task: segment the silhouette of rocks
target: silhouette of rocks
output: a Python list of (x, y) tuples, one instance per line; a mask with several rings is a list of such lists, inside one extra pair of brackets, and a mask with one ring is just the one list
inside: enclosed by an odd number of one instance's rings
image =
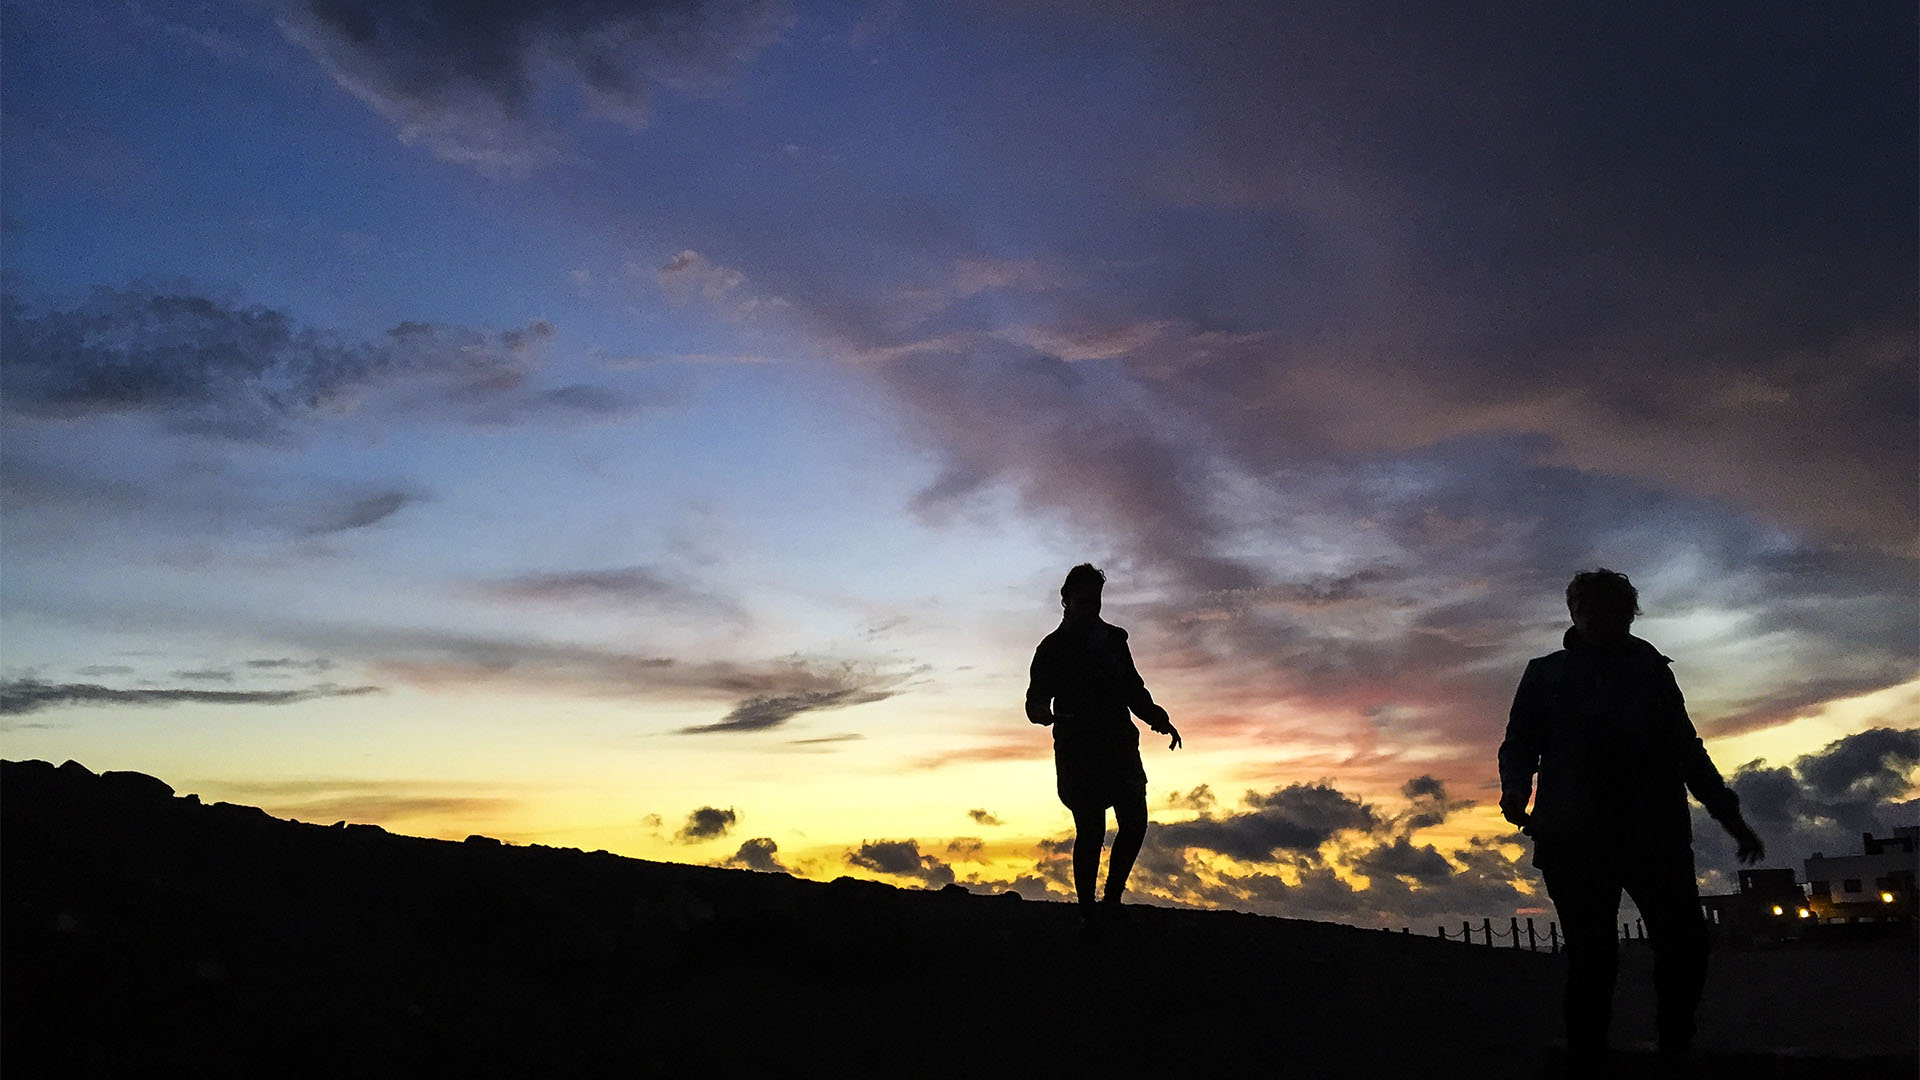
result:
[(108, 771), (99, 775), (100, 783), (113, 795), (136, 799), (167, 799), (174, 796), (174, 788), (155, 777), (134, 771)]
[[(78, 765), (0, 762), (0, 1056), (10, 1075), (256, 1077), (834, 1075), (972, 1076), (1018, 1068), (1062, 1075), (1537, 1076), (1557, 1030), (1558, 962), (1544, 955), (1236, 913), (1135, 908), (1123, 945), (1079, 946), (1071, 905), (908, 889), (848, 878), (822, 885), (777, 874), (658, 863), (535, 845), (442, 841), (277, 820), (254, 808), (155, 795), (154, 785), (96, 776)], [(1723, 957), (1735, 985), (1772, 986), (1773, 999), (1718, 1000), (1710, 988), (1702, 1037), (1752, 1011), (1775, 1029), (1817, 1031), (1820, 1009), (1854, 1039), (1852, 1060), (1806, 1043), (1797, 1057), (1731, 1056), (1743, 1076), (1912, 1075), (1913, 956), (1882, 949), (1871, 960), (1806, 970), (1803, 986), (1768, 984), (1762, 957)], [(1628, 947), (1623, 966), (1645, 962)]]

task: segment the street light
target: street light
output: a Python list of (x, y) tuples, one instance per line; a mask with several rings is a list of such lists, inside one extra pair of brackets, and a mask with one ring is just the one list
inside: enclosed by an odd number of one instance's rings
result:
[(1772, 906), (1772, 915), (1779, 916), (1784, 914), (1784, 910), (1782, 906), (1777, 904)]
[(1895, 895), (1891, 892), (1882, 891), (1881, 896), (1883, 903), (1892, 904), (1895, 900)]

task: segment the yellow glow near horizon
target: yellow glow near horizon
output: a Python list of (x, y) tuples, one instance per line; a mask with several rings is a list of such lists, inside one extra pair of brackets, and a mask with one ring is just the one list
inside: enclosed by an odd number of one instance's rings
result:
[(1787, 765), (1802, 755), (1818, 751), (1836, 740), (1876, 727), (1909, 728), (1920, 722), (1920, 675), (1906, 682), (1864, 695), (1827, 702), (1805, 716), (1772, 728), (1706, 740), (1710, 753), (1723, 772), (1728, 773), (1748, 762), (1761, 759), (1776, 767)]

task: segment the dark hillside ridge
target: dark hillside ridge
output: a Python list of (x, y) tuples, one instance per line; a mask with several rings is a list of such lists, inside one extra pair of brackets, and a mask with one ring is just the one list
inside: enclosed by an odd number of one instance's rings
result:
[[(983, 1074), (1104, 1068), (1114, 1075), (1523, 1076), (1538, 1075), (1557, 1029), (1558, 963), (1547, 956), (1248, 914), (1136, 908), (1130, 933), (1092, 946), (1076, 942), (1069, 906), (955, 892), (920, 892), (846, 878), (830, 883), (475, 839), (462, 843), (396, 836), (374, 826), (317, 826), (275, 819), (255, 807), (202, 803), (151, 777), (35, 762), (0, 762), (1, 1064), (18, 1075), (267, 1077)], [(1747, 1075), (1781, 1075), (1751, 1061)]]

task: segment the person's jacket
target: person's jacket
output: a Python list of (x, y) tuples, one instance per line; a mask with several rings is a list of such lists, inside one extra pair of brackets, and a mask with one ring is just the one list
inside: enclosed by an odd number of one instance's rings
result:
[(1718, 821), (1737, 819), (1738, 801), (1713, 764), (1686, 711), (1683, 697), (1670, 668), (1671, 660), (1641, 638), (1629, 636), (1617, 649), (1597, 648), (1571, 627), (1560, 651), (1530, 661), (1516, 693), (1499, 759), (1503, 809), (1525, 809), (1530, 791), (1534, 802), (1529, 830), (1536, 840), (1536, 852), (1556, 844), (1595, 844), (1619, 850), (1647, 850), (1689, 845), (1692, 835), (1686, 794), (1690, 791)]
[(1038, 645), (1033, 659), (1025, 702), (1026, 715), (1035, 723), (1053, 725), (1055, 743), (1127, 741), (1137, 747), (1139, 735), (1127, 712), (1131, 710), (1152, 726), (1167, 724), (1167, 712), (1153, 701), (1132, 660), (1125, 630), (1095, 618), (1079, 624), (1066, 619)]

